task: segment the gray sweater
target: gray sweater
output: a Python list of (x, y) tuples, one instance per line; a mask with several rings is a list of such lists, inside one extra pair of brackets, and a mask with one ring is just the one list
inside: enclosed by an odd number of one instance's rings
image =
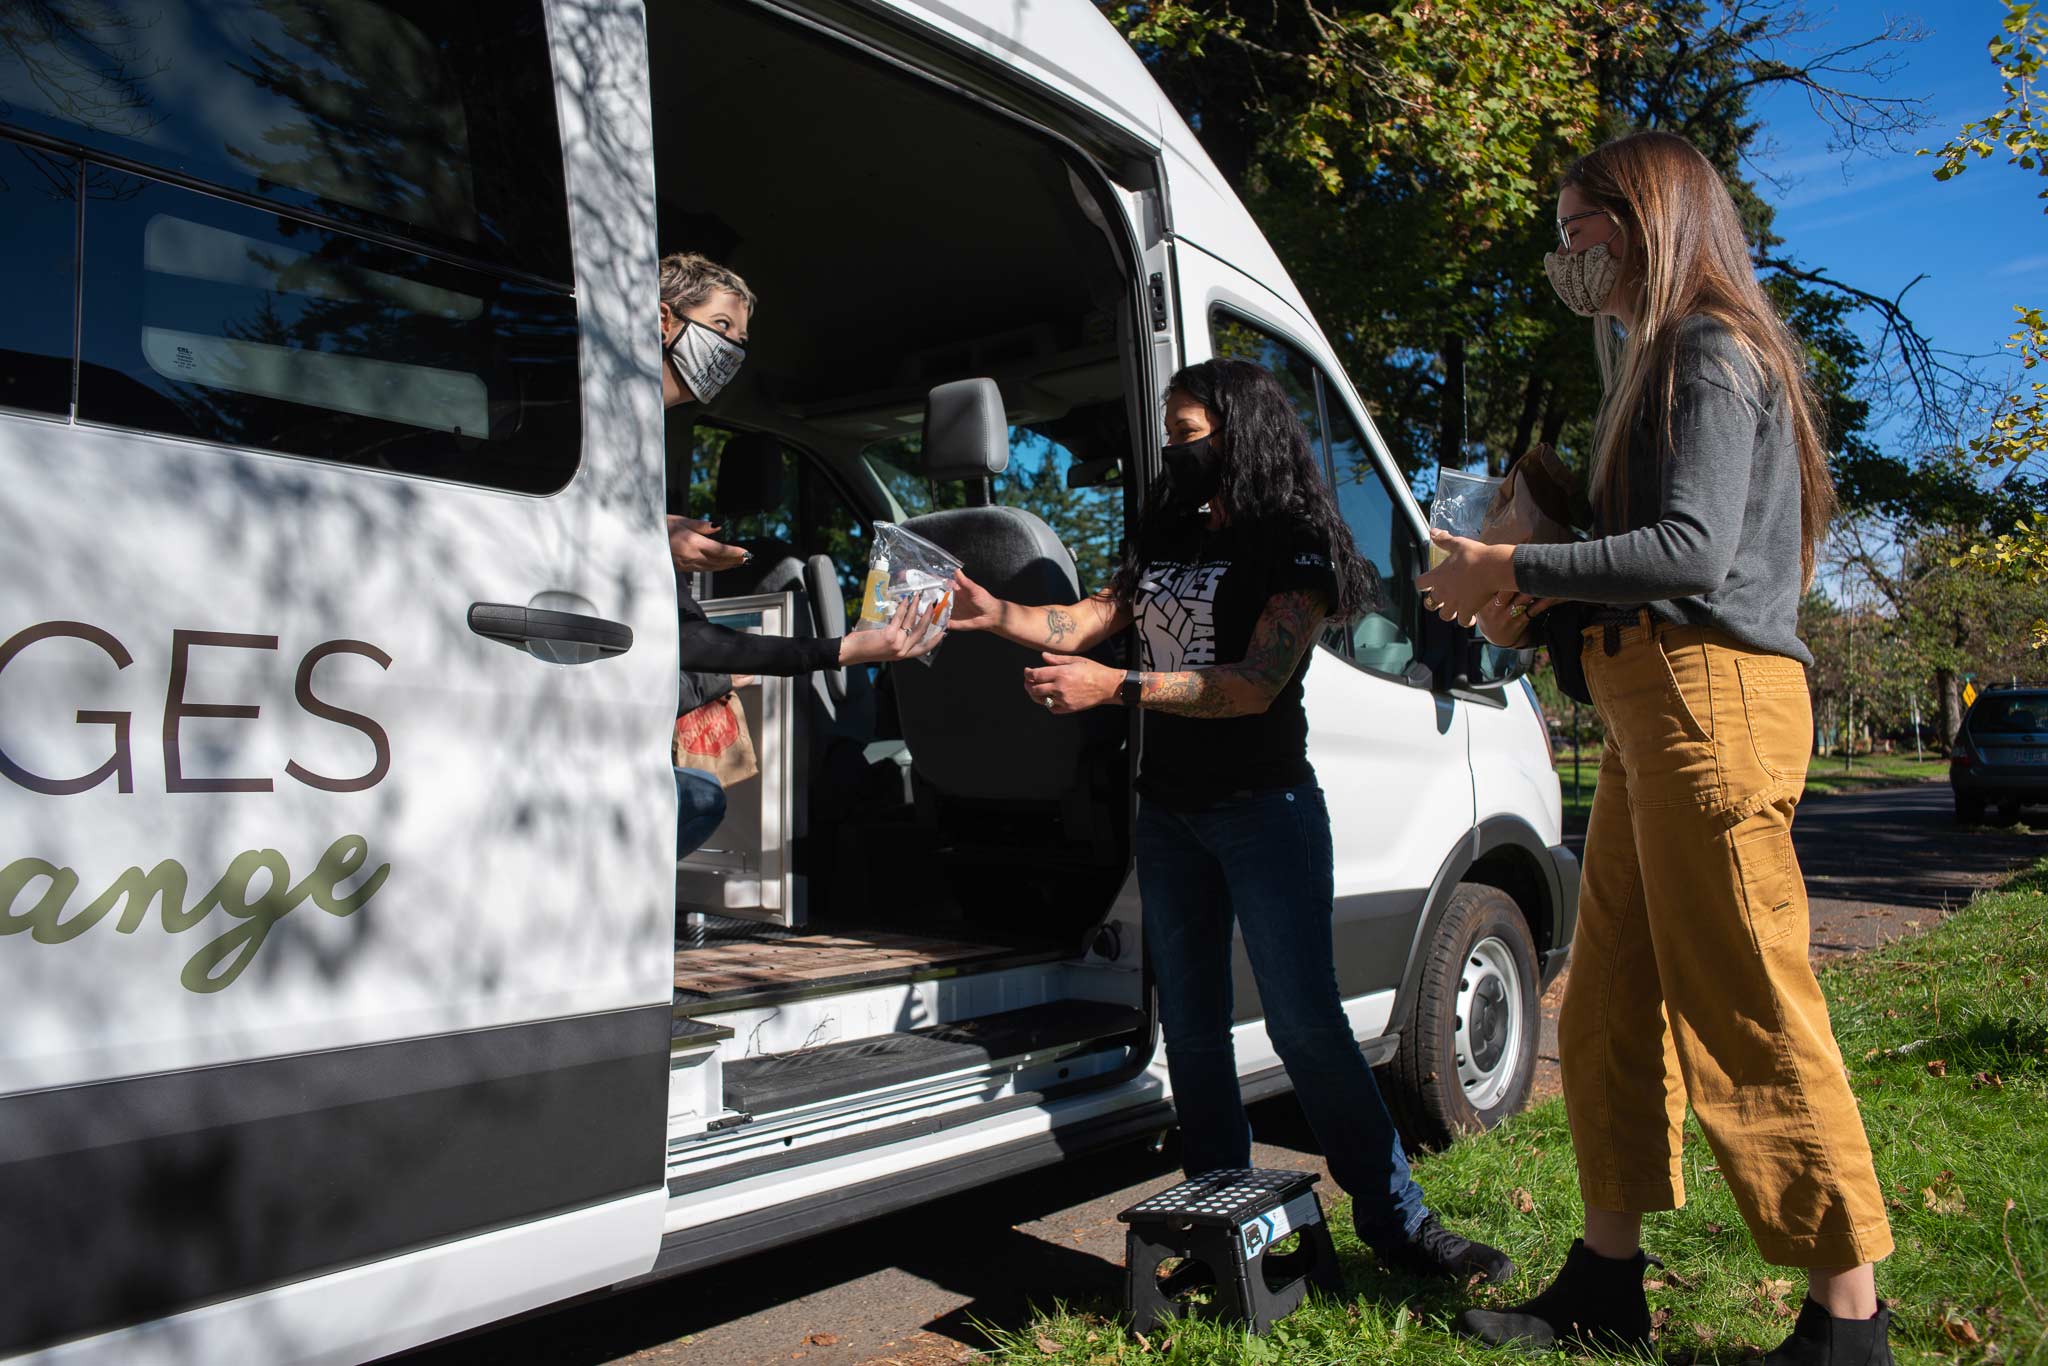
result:
[(1629, 445), (1629, 514), (1622, 532), (1576, 543), (1516, 546), (1513, 558), (1517, 586), (1527, 594), (1600, 604), (1646, 604), (1660, 620), (1718, 628), (1751, 648), (1789, 656), (1811, 667), (1812, 656), (1796, 633), (1801, 591), (1801, 494), (1798, 456), (1789, 406), (1774, 386), (1766, 386), (1742, 356), (1723, 323), (1697, 315), (1679, 324), (1670, 455), (1660, 461), (1653, 436), (1639, 423)]

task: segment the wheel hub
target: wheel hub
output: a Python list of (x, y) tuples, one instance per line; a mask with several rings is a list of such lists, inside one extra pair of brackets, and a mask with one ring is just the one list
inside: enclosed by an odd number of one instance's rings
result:
[(1511, 950), (1501, 938), (1490, 936), (1475, 943), (1465, 959), (1455, 1006), (1455, 1043), (1459, 1080), (1470, 1104), (1482, 1111), (1497, 1107), (1514, 1082), (1517, 1063), (1522, 1052), (1524, 1021), (1522, 981)]

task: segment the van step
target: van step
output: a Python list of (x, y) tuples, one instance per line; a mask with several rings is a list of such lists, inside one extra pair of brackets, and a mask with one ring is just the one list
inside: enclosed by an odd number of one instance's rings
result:
[(726, 1108), (757, 1115), (1019, 1057), (1057, 1047), (1085, 1044), (1136, 1031), (1144, 1025), (1143, 1013), (1133, 1008), (1095, 1001), (1060, 1001), (904, 1032), (869, 1037), (797, 1052), (726, 1063), (722, 1079)]

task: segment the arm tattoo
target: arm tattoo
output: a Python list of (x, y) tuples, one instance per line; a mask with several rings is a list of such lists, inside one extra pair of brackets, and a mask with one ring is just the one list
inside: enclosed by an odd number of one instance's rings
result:
[(1059, 607), (1047, 607), (1045, 615), (1046, 637), (1045, 644), (1050, 647), (1057, 648), (1067, 636), (1077, 630), (1077, 624), (1072, 613)]
[(1303, 655), (1313, 644), (1326, 614), (1323, 596), (1310, 591), (1281, 594), (1269, 600), (1256, 625), (1243, 661), (1234, 665), (1144, 675), (1140, 706), (1189, 717), (1214, 718), (1263, 713), (1285, 687)]

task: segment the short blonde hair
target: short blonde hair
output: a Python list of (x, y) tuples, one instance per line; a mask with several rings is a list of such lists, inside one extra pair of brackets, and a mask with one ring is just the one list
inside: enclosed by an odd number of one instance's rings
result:
[(715, 291), (729, 291), (739, 296), (744, 302), (750, 315), (758, 311), (758, 300), (754, 292), (737, 273), (697, 253), (679, 252), (662, 257), (659, 263), (660, 298), (675, 313), (703, 304)]

